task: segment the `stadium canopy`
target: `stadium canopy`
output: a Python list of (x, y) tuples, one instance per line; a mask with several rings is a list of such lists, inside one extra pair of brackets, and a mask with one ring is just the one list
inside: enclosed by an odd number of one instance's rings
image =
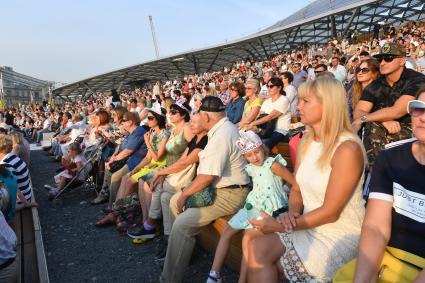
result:
[(150, 61), (116, 70), (92, 77), (57, 88), (52, 91), (54, 95), (63, 97), (76, 96), (88, 97), (98, 91), (102, 92), (112, 88), (120, 89), (136, 82), (144, 82), (160, 80), (174, 80), (188, 74), (200, 74), (204, 72), (218, 71), (232, 62), (249, 58), (257, 60), (269, 60), (273, 54), (296, 48), (302, 45), (321, 44), (325, 43), (333, 36), (345, 36), (349, 31), (372, 32), (374, 23), (382, 24), (387, 23), (399, 24), (404, 21), (417, 21), (424, 18), (424, 8), (425, 4), (423, 0), (316, 0), (297, 12), (269, 27), (251, 35), (218, 45), (164, 57)]

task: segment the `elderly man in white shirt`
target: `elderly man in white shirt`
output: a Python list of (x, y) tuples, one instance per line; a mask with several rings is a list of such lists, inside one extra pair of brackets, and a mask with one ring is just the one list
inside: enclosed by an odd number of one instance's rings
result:
[[(238, 128), (226, 118), (224, 103), (217, 97), (210, 96), (203, 98), (200, 110), (202, 126), (208, 132), (208, 143), (204, 150), (199, 153), (199, 166), (197, 170), (197, 176), (184, 191), (173, 196), (170, 202), (170, 208), (175, 218), (169, 238), (166, 256), (160, 282), (180, 282), (189, 263), (195, 243), (195, 237), (199, 232), (200, 228), (209, 224), (218, 218), (236, 213), (242, 206), (248, 193), (249, 178), (245, 170), (246, 161), (240, 153), (235, 143), (239, 136)], [(184, 208), (189, 197), (207, 187), (215, 187), (215, 199), (212, 205), (199, 208)]]

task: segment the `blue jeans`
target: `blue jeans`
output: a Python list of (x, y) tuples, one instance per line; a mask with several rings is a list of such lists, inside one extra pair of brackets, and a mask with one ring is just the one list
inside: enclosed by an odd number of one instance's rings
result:
[(262, 140), (265, 145), (270, 149), (272, 149), (277, 143), (282, 142), (289, 142), (289, 137), (288, 135), (284, 135), (278, 132), (273, 132), (273, 134), (268, 138)]
[(37, 143), (40, 143), (41, 142), (43, 137), (43, 133), (47, 133), (51, 131), (48, 129), (43, 129), (38, 131), (37, 132)]

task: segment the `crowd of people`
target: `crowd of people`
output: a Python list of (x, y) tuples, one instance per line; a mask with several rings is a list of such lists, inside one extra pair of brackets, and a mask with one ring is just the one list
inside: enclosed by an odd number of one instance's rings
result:
[[(60, 104), (21, 105), (4, 110), (0, 121), (0, 179), (11, 198), (10, 205), (0, 216), (0, 282), (9, 282), (16, 265), (12, 231), (8, 227), (15, 210), (38, 205), (33, 200), (29, 168), (30, 158), (28, 140), (39, 145), (43, 140), (43, 134), (53, 133), (48, 153), (61, 162), (62, 170), (54, 176), (54, 185), (46, 185), (52, 200), (71, 182), (83, 185), (90, 175), (96, 175), (97, 196), (90, 202), (94, 205), (107, 204), (102, 209), (104, 217), (96, 221), (96, 227), (116, 225), (118, 231), (139, 244), (161, 236), (161, 244), (152, 256), (163, 263), (162, 273), (158, 274), (159, 282), (181, 282), (191, 257), (200, 228), (221, 217), (232, 215), (217, 247), (211, 270), (205, 277), (207, 283), (222, 282), (221, 269), (233, 235), (243, 229), (242, 256), (239, 282), (277, 282), (283, 278), (291, 282), (373, 282), (380, 278), (389, 278), (387, 282), (420, 282), (425, 279), (425, 251), (420, 243), (425, 233), (424, 187), (425, 163), (425, 22), (409, 22), (397, 27), (390, 25), (378, 26), (371, 37), (350, 36), (342, 39), (333, 38), (324, 46), (314, 46), (275, 55), (268, 61), (258, 62), (251, 58), (231, 64), (219, 72), (187, 75), (180, 80), (161, 82), (121, 92), (114, 89), (105, 94), (98, 93), (89, 99)], [(280, 154), (272, 155), (278, 143), (295, 143), (296, 153), (290, 157), (295, 163), (293, 172), (287, 169), (287, 162)], [(90, 150), (102, 151), (95, 164), (84, 154)], [(306, 129), (302, 132), (294, 131), (299, 121)], [(412, 268), (397, 272), (405, 263)]]

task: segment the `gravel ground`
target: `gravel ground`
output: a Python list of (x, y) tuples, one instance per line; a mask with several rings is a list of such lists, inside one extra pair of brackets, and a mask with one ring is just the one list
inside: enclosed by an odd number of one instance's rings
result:
[[(50, 280), (52, 283), (83, 282), (157, 282), (161, 271), (161, 265), (152, 259), (158, 244), (156, 239), (142, 245), (133, 245), (128, 237), (119, 235), (113, 227), (97, 228), (93, 225), (97, 219), (102, 216), (99, 206), (91, 206), (89, 202), (96, 194), (92, 191), (81, 189), (70, 192), (62, 197), (62, 206), (54, 207), (47, 199), (47, 192), (42, 186), (47, 183), (52, 184), (55, 172), (59, 167), (59, 163), (54, 161), (47, 153), (40, 150), (31, 152), (31, 175), (39, 207), (39, 212)], [(192, 263), (185, 276), (184, 282), (205, 282), (213, 257), (197, 247), (192, 258)], [(224, 267), (223, 274), (225, 282), (236, 282), (238, 274)]]

